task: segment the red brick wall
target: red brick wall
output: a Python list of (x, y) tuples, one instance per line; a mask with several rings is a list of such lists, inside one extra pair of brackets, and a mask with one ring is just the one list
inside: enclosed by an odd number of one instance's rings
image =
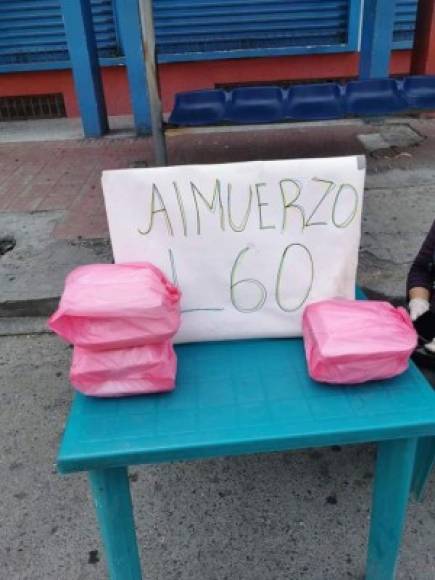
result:
[[(80, 115), (74, 89), (74, 85), (71, 70), (59, 70), (4, 74), (0, 74), (0, 96), (12, 96), (57, 93), (63, 93), (68, 117), (76, 117)], [(128, 114), (130, 110), (128, 87), (124, 67), (106, 67), (102, 69), (104, 89), (108, 111), (112, 115)]]

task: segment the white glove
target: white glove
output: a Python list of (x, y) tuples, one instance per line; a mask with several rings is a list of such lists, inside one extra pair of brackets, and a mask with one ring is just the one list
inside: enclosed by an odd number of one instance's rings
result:
[(434, 338), (431, 342), (424, 345), (424, 348), (430, 352), (435, 354), (435, 340)]
[(409, 306), (410, 314), (412, 321), (415, 321), (429, 310), (430, 306), (429, 302), (425, 299), (421, 298), (414, 298), (409, 302)]

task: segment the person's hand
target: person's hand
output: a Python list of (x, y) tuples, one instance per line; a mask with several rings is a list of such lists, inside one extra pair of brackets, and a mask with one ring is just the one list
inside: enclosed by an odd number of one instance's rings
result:
[(410, 314), (412, 321), (416, 321), (417, 319), (428, 311), (430, 307), (429, 301), (422, 298), (414, 298), (410, 300), (409, 305)]

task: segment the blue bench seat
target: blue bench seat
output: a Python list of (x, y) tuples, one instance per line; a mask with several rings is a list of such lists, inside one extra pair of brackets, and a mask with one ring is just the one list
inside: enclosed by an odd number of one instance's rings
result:
[(382, 116), (425, 109), (435, 108), (435, 76), (410, 76), (402, 79), (375, 79), (351, 81), (343, 85), (336, 83), (322, 83), (295, 85), (287, 88), (275, 86), (243, 87), (229, 90), (217, 89), (202, 90), (180, 93), (176, 95), (174, 108), (169, 118), (169, 124), (177, 126), (188, 126), (230, 124), (255, 124), (294, 121), (308, 121), (360, 117)]

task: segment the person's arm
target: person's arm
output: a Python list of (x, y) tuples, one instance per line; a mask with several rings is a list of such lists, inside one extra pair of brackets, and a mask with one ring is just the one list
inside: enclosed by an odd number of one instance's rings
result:
[(426, 288), (417, 286), (417, 287), (410, 288), (409, 293), (409, 299), (411, 300), (416, 299), (420, 299), (428, 301), (430, 300), (430, 292)]
[(408, 295), (410, 299), (421, 299), (429, 301), (432, 293), (433, 281), (432, 265), (435, 249), (435, 220), (418, 254), (409, 271), (407, 283)]

